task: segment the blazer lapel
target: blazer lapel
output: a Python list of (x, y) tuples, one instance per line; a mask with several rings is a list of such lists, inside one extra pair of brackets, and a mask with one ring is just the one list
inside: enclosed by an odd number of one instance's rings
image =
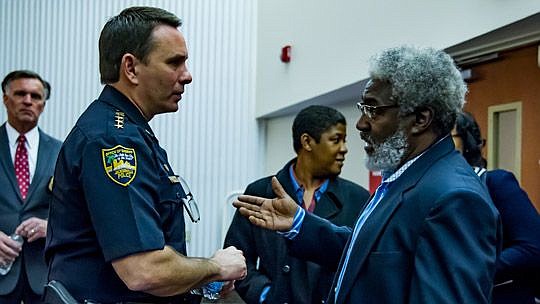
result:
[[(342, 303), (354, 284), (357, 276), (376, 242), (379, 238), (386, 225), (396, 210), (402, 204), (403, 193), (414, 187), (424, 174), (427, 169), (436, 161), (448, 153), (455, 151), (451, 137), (447, 137), (442, 140), (431, 147), (417, 160), (395, 181), (389, 187), (387, 192), (373, 212), (365, 222), (354, 244), (349, 244), (344, 251), (344, 256), (349, 246), (354, 246), (350, 256), (347, 269), (343, 279), (337, 303)], [(341, 265), (337, 272), (341, 271)]]
[(35, 171), (28, 191), (26, 202), (29, 202), (36, 188), (40, 183), (43, 178), (48, 178), (50, 177), (45, 175), (46, 169), (50, 163), (54, 161), (52, 158), (52, 154), (48, 152), (52, 149), (50, 145), (51, 143), (49, 138), (39, 129), (40, 136), (39, 139), (38, 155), (36, 165)]
[[(368, 218), (364, 224), (354, 243), (349, 246), (353, 246), (346, 271), (340, 289), (339, 297), (337, 302), (341, 303), (343, 300), (343, 296), (347, 295), (355, 283), (355, 279), (367, 258), (380, 234), (392, 216), (393, 213), (401, 203), (402, 199), (403, 188), (399, 189), (394, 189), (390, 188), (371, 215)], [(343, 253), (346, 254), (348, 247)]]
[(315, 209), (314, 213), (318, 216), (323, 218), (328, 219), (335, 215), (335, 214), (339, 213), (340, 209), (337, 205), (336, 203), (336, 199), (333, 195), (333, 193), (324, 193), (321, 197), (316, 206)]
[(22, 197), (21, 197), (17, 181), (16, 182), (15, 171), (14, 166), (12, 161), (5, 123), (0, 127), (0, 162), (3, 169), (5, 173), (4, 176), (6, 176), (10, 184), (13, 188), (13, 193), (16, 193), (20, 204), (22, 201)]
[[(289, 172), (289, 168), (292, 163), (296, 161), (296, 159), (294, 159), (290, 161), (276, 174), (276, 177), (284, 189), (291, 198), (298, 203), (301, 204), (301, 202), (298, 202)], [(269, 192), (274, 193), (272, 189), (271, 183), (268, 184), (270, 188)]]

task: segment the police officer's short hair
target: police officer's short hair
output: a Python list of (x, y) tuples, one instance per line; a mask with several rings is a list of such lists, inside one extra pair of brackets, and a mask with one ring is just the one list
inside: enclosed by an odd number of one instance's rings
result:
[(346, 120), (342, 113), (330, 107), (318, 105), (314, 105), (305, 108), (298, 113), (294, 120), (292, 128), (293, 145), (295, 152), (299, 152), (302, 146), (301, 144), (300, 137), (305, 133), (311, 136), (318, 143), (321, 137), (321, 135), (331, 127), (340, 123), (346, 126)]
[(150, 7), (131, 7), (124, 10), (118, 15), (111, 18), (105, 25), (101, 32), (99, 40), (99, 61), (101, 80), (102, 84), (110, 84), (118, 81), (121, 61), (124, 54), (131, 53), (145, 64), (148, 55), (152, 49), (153, 43), (151, 36), (152, 32), (157, 25), (168, 25), (176, 28), (180, 26), (182, 22), (179, 18), (172, 13), (160, 8)]
[(41, 78), (41, 76), (35, 72), (30, 70), (15, 70), (6, 75), (1, 84), (2, 91), (5, 95), (7, 88), (12, 81), (20, 79), (28, 78), (35, 79), (39, 80), (42, 84), (44, 91), (44, 100), (48, 100), (50, 96), (51, 88), (50, 84), (48, 82)]

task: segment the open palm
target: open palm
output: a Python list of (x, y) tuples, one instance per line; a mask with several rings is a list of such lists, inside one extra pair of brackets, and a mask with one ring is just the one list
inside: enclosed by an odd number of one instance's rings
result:
[(247, 217), (252, 224), (268, 229), (278, 231), (287, 231), (291, 229), (294, 216), (299, 206), (285, 191), (275, 176), (272, 179), (272, 187), (277, 197), (272, 199), (246, 195), (241, 195), (233, 203), (233, 204), (243, 216)]

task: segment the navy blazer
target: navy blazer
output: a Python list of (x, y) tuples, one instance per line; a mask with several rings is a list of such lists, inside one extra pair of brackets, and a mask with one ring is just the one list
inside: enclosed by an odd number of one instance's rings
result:
[(503, 227), (503, 248), (497, 264), (495, 279), (496, 286), (493, 295), (494, 303), (534, 303), (534, 283), (539, 290), (540, 268), (540, 216), (532, 204), (524, 190), (520, 187), (519, 183), (511, 172), (499, 169), (486, 172), (486, 184), (492, 199), (501, 216)]
[[(8, 235), (12, 234), (20, 223), (31, 217), (44, 219), (48, 218), (49, 202), (52, 196), (47, 186), (53, 174), (57, 156), (61, 146), (61, 142), (39, 130), (39, 146), (36, 167), (27, 195), (26, 201), (22, 200), (16, 179), (13, 161), (11, 157), (5, 122), (0, 128), (0, 184), (2, 188), (0, 192), (0, 230)], [(42, 294), (47, 275), (47, 266), (44, 259), (44, 253), (45, 237), (30, 243), (25, 242), (21, 253), (24, 257), (26, 273), (32, 290), (38, 294)], [(13, 291), (21, 274), (21, 259), (17, 258), (8, 274), (0, 277), (0, 295), (6, 295)]]
[[(258, 303), (263, 288), (268, 285), (272, 287), (264, 303), (320, 303), (325, 300), (330, 288), (334, 274), (332, 269), (325, 269), (314, 263), (304, 261), (289, 255), (285, 239), (280, 235), (272, 231), (260, 228), (253, 225), (236, 211), (225, 240), (225, 247), (233, 245), (242, 250), (246, 259), (248, 270), (247, 277), (243, 280), (235, 282), (236, 290), (246, 303)], [(356, 184), (341, 178), (330, 179), (327, 190), (321, 195), (313, 213), (338, 225), (353, 226), (356, 218), (369, 196), (368, 191)], [(245, 194), (270, 198), (275, 197), (271, 184), (271, 177), (265, 177), (248, 185)], [(297, 201), (289, 171), (289, 166), (296, 160), (291, 160), (275, 175), (288, 194)], [(326, 248), (325, 244), (318, 243), (321, 248)]]
[[(500, 251), (501, 227), (499, 216), (484, 186), (468, 164), (455, 149), (451, 138), (447, 137), (430, 148), (395, 181), (391, 184), (378, 206), (365, 223), (356, 240), (337, 300), (332, 288), (328, 303), (490, 303), (497, 255)], [(297, 237), (290, 241), (291, 253), (310, 258), (331, 267), (342, 266), (341, 252), (348, 247), (350, 231), (330, 224), (326, 220), (307, 214)], [(337, 275), (334, 280), (335, 287)]]

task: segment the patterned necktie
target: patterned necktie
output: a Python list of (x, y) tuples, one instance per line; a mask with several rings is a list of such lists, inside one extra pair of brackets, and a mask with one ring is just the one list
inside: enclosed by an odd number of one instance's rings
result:
[(30, 180), (29, 164), (28, 159), (28, 154), (25, 143), (26, 143), (26, 139), (24, 135), (21, 134), (17, 139), (18, 145), (16, 149), (14, 166), (15, 168), (15, 172), (21, 196), (22, 196), (23, 200), (25, 199), (28, 191)]

